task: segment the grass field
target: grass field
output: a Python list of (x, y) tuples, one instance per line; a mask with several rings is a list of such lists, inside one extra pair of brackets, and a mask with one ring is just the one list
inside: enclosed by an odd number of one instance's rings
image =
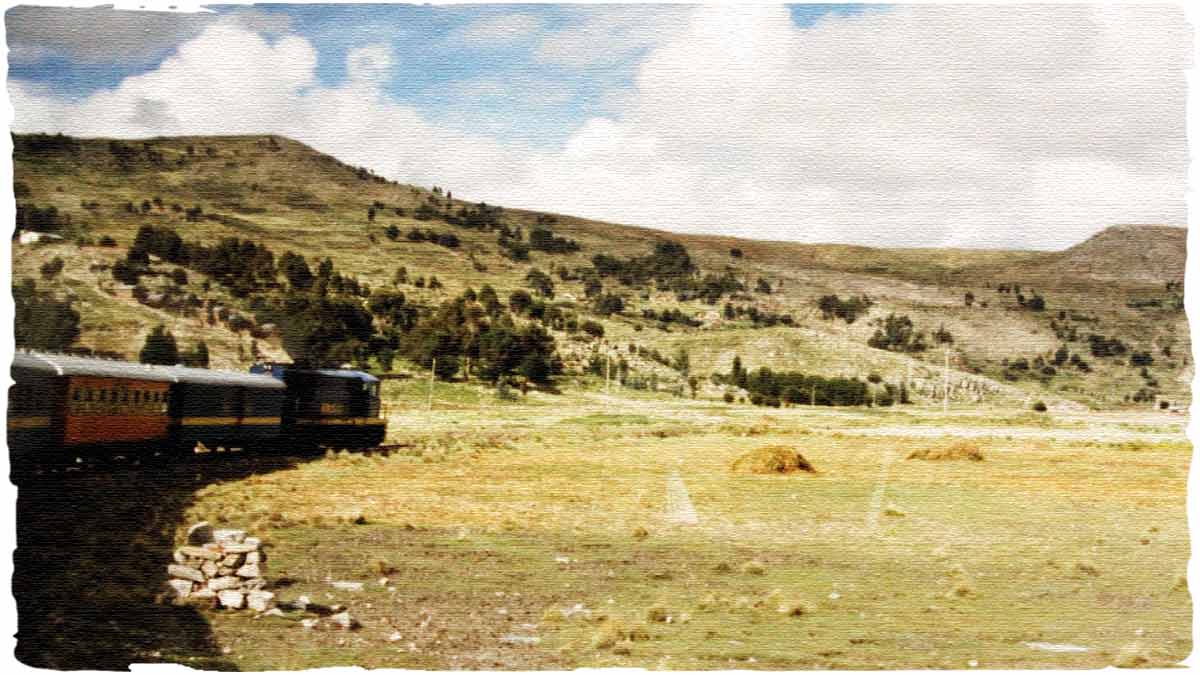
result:
[[(1184, 579), (1188, 554), (1185, 490), (1190, 452), (1178, 415), (1087, 414), (1052, 418), (1014, 411), (901, 409), (877, 412), (798, 408), (773, 411), (585, 388), (507, 403), (465, 385), (438, 385), (430, 411), (424, 382), (387, 383), (391, 439), (406, 446), (387, 455), (331, 455), (274, 472), (209, 484), (196, 493), (179, 526), (203, 519), (250, 529), (272, 545), (268, 572), (284, 602), (306, 595), (316, 606), (344, 605), (362, 625), (357, 631), (302, 627), (311, 612), (259, 618), (247, 613), (204, 612), (225, 661), (240, 669), (292, 669), (351, 664), (368, 667), (525, 669), (618, 666), (682, 669), (1084, 668), (1176, 664), (1191, 652), (1191, 606)], [(817, 467), (817, 474), (747, 475), (730, 473), (739, 454), (764, 445), (793, 446)], [(944, 448), (956, 442), (971, 443), (984, 461), (926, 461), (905, 459), (914, 450)], [(682, 526), (670, 518), (667, 484), (678, 474), (700, 521)], [(336, 590), (333, 581), (363, 582), (362, 591)]]

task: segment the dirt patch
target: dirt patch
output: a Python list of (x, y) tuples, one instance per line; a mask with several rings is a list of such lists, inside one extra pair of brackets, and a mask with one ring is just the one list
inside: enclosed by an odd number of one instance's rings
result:
[(915, 450), (905, 458), (909, 460), (948, 461), (960, 460), (979, 461), (984, 461), (984, 456), (979, 447), (969, 442), (960, 441), (942, 448), (931, 448)]
[(747, 452), (737, 458), (731, 465), (731, 470), (735, 473), (764, 474), (786, 474), (798, 472), (816, 473), (816, 469), (801, 453), (790, 447), (784, 446), (765, 446)]

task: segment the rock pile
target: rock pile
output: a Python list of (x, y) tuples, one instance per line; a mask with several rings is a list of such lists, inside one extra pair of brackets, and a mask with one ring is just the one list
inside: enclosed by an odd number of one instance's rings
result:
[(271, 610), (275, 605), (275, 594), (266, 590), (267, 582), (264, 576), (266, 557), (259, 539), (247, 536), (245, 531), (229, 529), (214, 530), (208, 523), (202, 521), (188, 530), (187, 543), (174, 551), (174, 562), (167, 567), (170, 600), (177, 604), (198, 604), (235, 610), (246, 608), (262, 613)]

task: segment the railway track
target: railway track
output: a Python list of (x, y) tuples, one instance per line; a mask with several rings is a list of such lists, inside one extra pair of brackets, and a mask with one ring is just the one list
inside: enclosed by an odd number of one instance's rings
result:
[(189, 452), (174, 452), (158, 451), (134, 453), (130, 452), (44, 459), (38, 462), (11, 466), (11, 479), (18, 485), (34, 480), (53, 476), (66, 477), (73, 475), (109, 471), (148, 470), (164, 466), (180, 467), (189, 466), (201, 467), (229, 463), (243, 463), (259, 461), (271, 463), (285, 457), (306, 458), (318, 458), (330, 450), (369, 453), (387, 453), (411, 447), (412, 443), (395, 443), (369, 447), (351, 448), (338, 448), (319, 446), (309, 448), (269, 449), (225, 448), (221, 447)]

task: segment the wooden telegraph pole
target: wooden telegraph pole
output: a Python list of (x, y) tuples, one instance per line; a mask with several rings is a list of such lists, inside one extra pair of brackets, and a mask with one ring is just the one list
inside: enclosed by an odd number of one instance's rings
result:
[(948, 412), (948, 400), (950, 387), (949, 382), (949, 349), (947, 344), (944, 348), (944, 386), (943, 409), (944, 413)]
[(432, 410), (434, 382), (436, 369), (436, 356), (432, 359), (428, 391), (427, 410)]

